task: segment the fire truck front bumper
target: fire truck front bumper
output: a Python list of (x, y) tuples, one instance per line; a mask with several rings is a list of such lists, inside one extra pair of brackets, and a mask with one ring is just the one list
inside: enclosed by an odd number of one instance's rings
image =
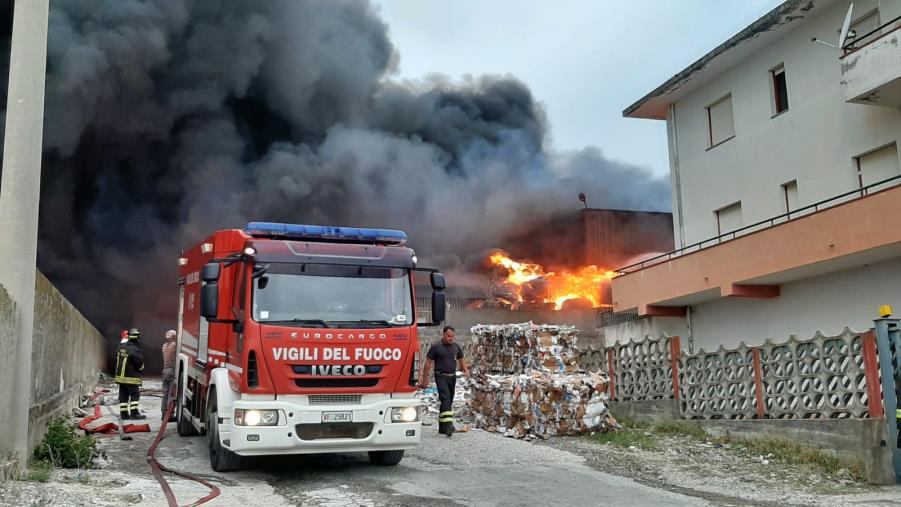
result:
[(220, 433), (223, 445), (242, 456), (375, 451), (413, 449), (420, 443), (422, 428), (419, 400), (411, 397), (400, 398), (363, 396), (359, 404), (330, 403), (326, 404), (310, 404), (310, 396), (279, 397), (278, 401), (239, 400), (234, 402), (232, 418), (221, 420)]

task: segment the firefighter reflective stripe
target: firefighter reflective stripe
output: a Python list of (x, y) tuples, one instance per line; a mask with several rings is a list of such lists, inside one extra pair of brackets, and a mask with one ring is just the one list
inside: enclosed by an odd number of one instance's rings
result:
[(449, 422), (453, 422), (453, 411), (444, 411), (446, 412), (441, 412), (438, 419), (439, 423)]
[(117, 358), (115, 382), (119, 384), (132, 384), (139, 385), (142, 383), (140, 377), (133, 377), (125, 376), (125, 373), (128, 360), (128, 351), (123, 348), (119, 348), (117, 351)]
[(126, 364), (127, 364), (128, 355), (127, 351), (123, 348), (119, 348), (117, 351), (116, 377), (124, 377), (125, 373)]
[(129, 403), (120, 403), (119, 406), (120, 412), (124, 413), (129, 411)]
[(137, 411), (139, 408), (139, 402), (131, 402), (129, 405), (130, 410), (135, 411)]
[(896, 409), (896, 419), (901, 419), (901, 409)]

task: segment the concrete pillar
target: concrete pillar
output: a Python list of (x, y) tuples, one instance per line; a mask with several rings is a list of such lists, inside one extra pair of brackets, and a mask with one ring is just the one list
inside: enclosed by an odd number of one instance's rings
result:
[(0, 397), (3, 401), (0, 418), (0, 458), (12, 457), (21, 468), (27, 460), (28, 425), (31, 394), (31, 371), (40, 179), (49, 4), (49, 0), (16, 0), (14, 6), (5, 137), (0, 186), (0, 281), (17, 305), (18, 327), (16, 343), (0, 343)]

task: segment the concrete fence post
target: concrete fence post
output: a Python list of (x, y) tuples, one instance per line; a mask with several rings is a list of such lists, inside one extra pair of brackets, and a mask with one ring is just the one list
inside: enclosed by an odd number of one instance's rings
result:
[(759, 347), (752, 347), (754, 371), (755, 394), (756, 404), (756, 417), (760, 419), (765, 418), (765, 400), (763, 384), (763, 374)]
[(0, 459), (12, 458), (16, 466), (23, 470), (28, 457), (29, 415), (32, 396), (32, 365), (38, 224), (48, 23), (49, 0), (16, 0), (14, 4), (9, 69), (9, 75), (0, 197), (0, 281), (16, 304), (18, 324), (16, 334), (8, 343), (0, 344), (4, 354), (0, 357), (0, 384), (4, 405), (0, 415)]
[(862, 335), (862, 349), (865, 377), (867, 385), (867, 391), (869, 414), (871, 418), (884, 418), (886, 414), (884, 408), (880, 386), (879, 373), (879, 367), (877, 353), (876, 336), (874, 331), (870, 330)]
[(609, 347), (611, 348), (607, 348), (607, 358), (608, 372), (609, 382), (608, 386), (609, 392), (609, 400), (616, 400), (615, 391), (615, 351), (613, 347)]
[(681, 358), (681, 344), (679, 336), (670, 337), (670, 343), (671, 363), (672, 377), (673, 399), (679, 402), (680, 398), (679, 367)]

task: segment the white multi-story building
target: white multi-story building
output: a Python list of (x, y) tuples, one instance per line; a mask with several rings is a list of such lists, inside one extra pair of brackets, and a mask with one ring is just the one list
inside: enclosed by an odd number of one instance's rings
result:
[(901, 138), (901, 0), (863, 0), (853, 2), (851, 33), (841, 50), (811, 40), (815, 38), (837, 46), (850, 1), (844, 0), (788, 0), (623, 111), (626, 117), (667, 121), (676, 252), (627, 269), (612, 282), (614, 311), (648, 317), (606, 329), (608, 340), (662, 331), (688, 338), (692, 349), (759, 343), (766, 338), (809, 337), (815, 333), (836, 334), (846, 326), (859, 331), (871, 327), (880, 304), (891, 304), (901, 312), (901, 194), (898, 143)]

